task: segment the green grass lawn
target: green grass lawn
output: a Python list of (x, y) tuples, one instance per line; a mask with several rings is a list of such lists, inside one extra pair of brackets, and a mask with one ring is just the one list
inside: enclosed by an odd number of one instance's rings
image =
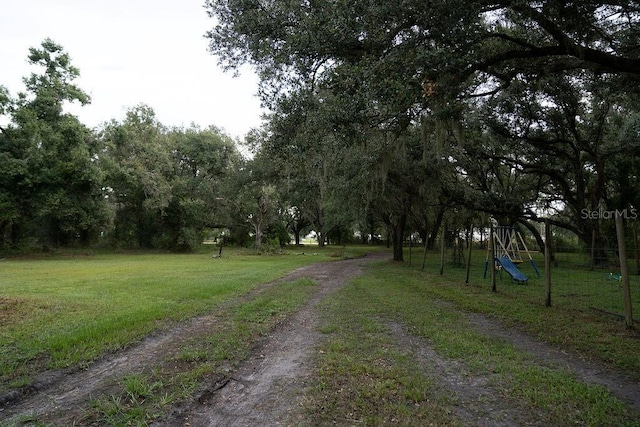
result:
[[(487, 279), (482, 279), (483, 252), (477, 251), (469, 285), (464, 284), (465, 270), (447, 263), (444, 275), (438, 275), (439, 253), (428, 253), (426, 272), (421, 271), (422, 254), (414, 250), (411, 263), (382, 262), (324, 303), (326, 343), (322, 344), (314, 391), (307, 397), (310, 420), (314, 422), (416, 425), (455, 425), (455, 398), (439, 391), (432, 376), (396, 345), (389, 325), (400, 325), (409, 333), (428, 341), (441, 357), (461, 363), (470, 375), (497, 375), (504, 403), (524, 410), (540, 410), (551, 425), (638, 425), (631, 412), (602, 387), (585, 386), (566, 373), (531, 366), (527, 356), (500, 340), (486, 337), (472, 329), (463, 313), (477, 312), (594, 360), (600, 360), (640, 381), (640, 340), (636, 331), (625, 330), (620, 320), (589, 308), (602, 292), (601, 284), (610, 285), (600, 273), (561, 268), (554, 271), (554, 306), (544, 308), (543, 279), (532, 277), (527, 285), (515, 285), (505, 278), (498, 282), (498, 293), (492, 293)], [(222, 259), (212, 259), (210, 254), (62, 254), (36, 259), (1, 260), (0, 305), (0, 392), (26, 384), (40, 371), (53, 368), (82, 366), (111, 351), (127, 347), (153, 332), (166, 328), (184, 319), (216, 311), (224, 321), (214, 335), (187, 344), (180, 355), (186, 370), (169, 374), (151, 371), (119, 379), (123, 394), (97, 398), (87, 416), (91, 422), (112, 424), (143, 423), (160, 416), (169, 405), (190, 395), (202, 379), (216, 373), (222, 362), (239, 363), (249, 351), (252, 341), (297, 309), (312, 293), (312, 282), (283, 283), (247, 301), (235, 298), (302, 265), (359, 255), (372, 249), (368, 247), (293, 248), (287, 254), (258, 256), (247, 251), (226, 249)]]
[[(620, 315), (624, 313), (621, 283), (608, 273), (619, 274), (619, 270), (614, 267), (590, 269), (580, 254), (563, 254), (557, 255), (558, 263), (553, 265), (551, 270), (552, 294), (552, 305), (570, 310), (590, 311), (600, 310)], [(506, 272), (497, 272), (497, 287), (499, 292), (521, 299), (533, 304), (544, 302), (545, 296), (544, 259), (542, 254), (536, 252), (531, 254), (541, 276), (537, 275), (527, 256), (519, 268), (529, 279), (526, 285), (514, 283)], [(485, 263), (487, 258), (487, 250), (473, 250), (469, 283), (473, 286), (482, 288), (490, 287), (489, 271), (484, 278)], [(462, 264), (453, 264), (452, 250), (448, 249), (445, 255), (444, 278), (458, 282), (464, 282), (466, 278), (466, 258), (462, 260)], [(632, 295), (632, 304), (635, 309), (635, 318), (640, 318), (640, 275), (631, 275), (630, 280)], [(424, 271), (438, 275), (440, 267), (440, 255), (438, 251), (428, 251)], [(411, 264), (414, 269), (422, 270), (423, 252), (420, 248), (412, 248)], [(405, 249), (405, 261), (409, 261), (408, 249)]]
[(135, 253), (129, 254), (67, 255), (62, 254), (36, 259), (6, 259), (0, 262), (2, 273), (0, 287), (0, 391), (28, 383), (34, 373), (48, 369), (86, 364), (103, 354), (129, 345), (155, 330), (166, 327), (173, 322), (210, 311), (222, 302), (242, 294), (261, 283), (269, 282), (302, 265), (334, 259), (339, 256), (357, 256), (367, 248), (314, 248), (312, 253), (301, 256), (305, 248), (297, 248), (284, 255), (257, 256), (248, 251), (225, 249), (222, 259), (213, 259), (210, 254), (187, 255)]
[[(626, 330), (621, 317), (607, 313), (623, 314), (623, 297), (619, 282), (607, 278), (606, 270), (591, 271), (586, 268), (579, 268), (576, 263), (561, 263), (559, 267), (552, 267), (552, 308), (544, 307), (545, 297), (544, 277), (538, 277), (528, 261), (522, 264), (520, 268), (529, 278), (528, 284), (515, 284), (505, 272), (497, 277), (497, 293), (492, 293), (489, 275), (483, 277), (486, 251), (475, 250), (472, 256), (472, 266), (469, 284), (465, 284), (466, 268), (453, 266), (447, 253), (444, 275), (439, 275), (440, 254), (428, 251), (426, 267), (422, 272), (422, 252), (414, 250), (412, 266), (404, 265), (413, 274), (427, 274), (433, 287), (429, 288), (434, 296), (459, 304), (461, 308), (494, 316), (509, 326), (518, 326), (532, 335), (600, 360), (631, 374), (640, 381), (640, 336), (634, 331)], [(631, 276), (632, 302), (636, 319), (640, 317), (640, 276)], [(542, 276), (544, 264), (540, 254), (533, 255)]]
[(546, 425), (639, 426), (639, 414), (626, 406), (603, 387), (581, 383), (570, 373), (558, 367), (553, 368), (532, 363), (531, 357), (502, 339), (490, 337), (475, 329), (464, 313), (477, 312), (498, 319), (510, 326), (525, 330), (534, 336), (579, 352), (585, 357), (606, 362), (640, 381), (640, 338), (636, 332), (625, 330), (618, 322), (595, 313), (585, 313), (565, 307), (546, 308), (540, 302), (506, 292), (492, 293), (487, 285), (479, 281), (470, 286), (464, 285), (464, 275), (447, 270), (452, 274), (425, 273), (402, 264), (387, 262), (378, 265), (343, 289), (341, 293), (324, 304), (325, 338), (318, 361), (318, 373), (307, 409), (315, 424), (412, 425), (465, 425), (469, 422), (455, 416), (457, 405), (478, 405), (477, 399), (487, 399), (477, 395), (463, 402), (455, 391), (443, 390), (438, 379), (445, 374), (438, 369), (432, 369), (428, 360), (420, 363), (400, 345), (392, 332), (394, 325), (401, 325), (405, 333), (423, 340), (458, 373), (472, 383), (476, 377), (486, 382), (495, 400), (489, 407), (497, 411), (504, 407), (532, 416), (532, 423)]

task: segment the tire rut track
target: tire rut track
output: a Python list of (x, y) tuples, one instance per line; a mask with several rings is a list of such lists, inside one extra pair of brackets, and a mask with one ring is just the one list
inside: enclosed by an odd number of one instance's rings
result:
[(304, 389), (311, 374), (309, 364), (321, 335), (318, 329), (319, 322), (316, 307), (319, 302), (362, 273), (362, 267), (372, 261), (389, 258), (386, 254), (377, 254), (363, 258), (320, 264), (308, 269), (301, 269), (298, 277), (307, 277), (317, 282), (319, 289), (309, 302), (264, 339), (253, 354), (226, 380), (224, 386), (213, 392), (205, 392), (206, 399), (197, 399), (186, 409), (180, 411), (167, 420), (154, 424), (158, 426), (255, 426), (271, 426), (297, 424), (303, 421), (303, 414), (301, 410)]

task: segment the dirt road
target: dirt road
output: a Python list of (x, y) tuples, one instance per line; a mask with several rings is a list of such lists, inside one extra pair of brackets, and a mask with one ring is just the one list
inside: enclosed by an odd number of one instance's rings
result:
[[(317, 306), (319, 302), (362, 273), (368, 263), (390, 258), (385, 253), (358, 259), (316, 264), (299, 269), (280, 280), (293, 280), (303, 277), (309, 277), (318, 283), (316, 293), (302, 308), (253, 347), (255, 351), (236, 369), (223, 378), (217, 378), (201, 388), (197, 396), (175, 408), (171, 414), (155, 425), (162, 426), (258, 426), (297, 425), (303, 422), (304, 389), (312, 372), (312, 362), (320, 338)], [(136, 346), (106, 358), (84, 370), (47, 373), (40, 376), (26, 393), (9, 393), (0, 397), (0, 425), (25, 418), (45, 420), (56, 425), (74, 424), (92, 397), (109, 394), (115, 385), (115, 379), (158, 363), (175, 353), (192, 336), (212, 327), (216, 320), (212, 315), (193, 319), (170, 330), (148, 337)], [(610, 372), (597, 365), (579, 359), (511, 330), (507, 331), (485, 317), (470, 313), (477, 328), (487, 335), (498, 336), (546, 363), (559, 365), (575, 373), (576, 377), (585, 382), (604, 385), (620, 398), (640, 410), (640, 385), (623, 377)], [(464, 405), (465, 390), (476, 390), (483, 385), (474, 378), (459, 378), (450, 373), (457, 371), (454, 362), (439, 358), (434, 366), (434, 360), (437, 356), (425, 341), (406, 336), (399, 325), (391, 325), (397, 341), (415, 356), (417, 363), (438, 367), (442, 372), (442, 386), (460, 394)], [(524, 424), (526, 419), (515, 412), (500, 407), (500, 403), (487, 400), (484, 408), (461, 409), (457, 416), (475, 426), (481, 418), (490, 425), (513, 425)]]

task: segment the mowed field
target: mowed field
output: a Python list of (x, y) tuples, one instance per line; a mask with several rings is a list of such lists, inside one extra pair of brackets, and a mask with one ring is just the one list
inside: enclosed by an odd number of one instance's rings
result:
[[(543, 307), (542, 281), (533, 279), (525, 287), (501, 280), (496, 294), (482, 277), (482, 258), (473, 270), (470, 284), (464, 284), (464, 269), (447, 266), (443, 275), (438, 274), (439, 253), (428, 253), (425, 272), (420, 268), (421, 254), (415, 252), (412, 264), (383, 261), (372, 265), (365, 273), (320, 305), (323, 337), (303, 409), (309, 425), (346, 424), (465, 425), (459, 408), (467, 408), (466, 420), (496, 410), (519, 415), (515, 419), (525, 422), (530, 412), (549, 425), (640, 425), (636, 408), (626, 405), (601, 386), (586, 385), (569, 371), (537, 365), (510, 340), (521, 334), (556, 348), (577, 360), (591, 361), (616, 374), (640, 383), (640, 336), (636, 330), (626, 330), (619, 319), (567, 303), (579, 296), (585, 273), (567, 269), (561, 277), (573, 286), (571, 294), (559, 296), (552, 308)], [(144, 425), (163, 416), (171, 405), (189, 398), (202, 380), (229, 361), (238, 362), (247, 356), (251, 341), (266, 334), (303, 305), (313, 292), (313, 283), (300, 281), (278, 286), (256, 298), (241, 300), (252, 291), (302, 266), (359, 256), (373, 249), (369, 247), (327, 248), (305, 247), (282, 254), (258, 256), (242, 250), (226, 250), (220, 260), (208, 254), (59, 254), (49, 257), (1, 260), (0, 305), (0, 394), (29, 385), (39, 373), (49, 370), (82, 368), (111, 353), (131, 347), (147, 336), (160, 334), (191, 318), (218, 312), (228, 325), (220, 328), (230, 339), (219, 337), (183, 348), (180, 359), (188, 363), (177, 381), (154, 370), (120, 379), (124, 398), (114, 393), (93, 403), (85, 418), (98, 423)], [(509, 332), (502, 338), (486, 334), (497, 325)], [(480, 388), (471, 393), (464, 382)], [(623, 396), (637, 401), (640, 391), (634, 396)]]
[[(208, 312), (224, 302), (247, 292), (254, 287), (273, 280), (301, 266), (334, 259), (345, 254), (340, 250), (316, 250), (307, 254), (303, 248), (281, 256), (256, 256), (243, 251), (225, 251), (222, 258), (214, 260), (210, 254), (181, 255), (171, 254), (102, 254), (89, 256), (72, 254), (36, 259), (6, 259), (0, 262), (1, 275), (0, 292), (0, 392), (27, 384), (35, 373), (45, 370), (85, 364), (105, 353), (120, 349), (155, 331), (165, 328), (175, 322)], [(363, 250), (354, 249), (346, 252), (349, 257), (359, 254)]]

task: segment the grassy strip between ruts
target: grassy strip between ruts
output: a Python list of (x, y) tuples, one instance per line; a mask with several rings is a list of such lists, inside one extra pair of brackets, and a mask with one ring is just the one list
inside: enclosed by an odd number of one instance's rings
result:
[(292, 282), (284, 282), (247, 301), (230, 306), (217, 315), (220, 319), (220, 323), (215, 329), (215, 333), (199, 337), (193, 337), (176, 360), (168, 360), (166, 364), (168, 369), (157, 368), (141, 374), (128, 375), (120, 380), (121, 392), (92, 401), (92, 410), (86, 412), (83, 422), (96, 422), (101, 425), (145, 425), (157, 417), (164, 415), (169, 406), (184, 399), (189, 399), (200, 386), (204, 378), (219, 378), (222, 382), (226, 378), (228, 370), (245, 358), (258, 337), (264, 334), (289, 315), (297, 310), (309, 297), (313, 290), (313, 282), (306, 278)]
[[(544, 326), (537, 321), (549, 315), (549, 309), (526, 302), (506, 301), (505, 296), (475, 289), (392, 263), (384, 263), (364, 277), (359, 278), (324, 305), (326, 341), (319, 356), (317, 377), (306, 404), (313, 425), (346, 424), (382, 425), (392, 423), (400, 425), (466, 425), (471, 422), (461, 412), (464, 405), (478, 406), (475, 415), (491, 410), (511, 412), (511, 417), (525, 416), (520, 420), (539, 425), (582, 425), (605, 426), (640, 425), (638, 414), (614, 397), (603, 387), (583, 384), (561, 369), (536, 363), (530, 357), (502, 340), (484, 335), (470, 325), (463, 310), (471, 310), (494, 314), (501, 313), (501, 317), (514, 319), (513, 324), (525, 325), (529, 331), (547, 337)], [(409, 335), (431, 347), (438, 358), (458, 373), (462, 388), (451, 387), (442, 378), (442, 371), (421, 368), (425, 361), (417, 362), (415, 354), (399, 343), (390, 326), (397, 323)], [(586, 341), (609, 332), (605, 321), (593, 318), (589, 325), (580, 327), (592, 330), (588, 336), (564, 335), (563, 343), (573, 348), (587, 348)], [(498, 400), (483, 407), (487, 395), (472, 397), (464, 396), (463, 388), (475, 382), (483, 383)], [(568, 329), (585, 318), (575, 319), (573, 312), (553, 311), (554, 320)], [(621, 349), (610, 348), (611, 353), (621, 353), (607, 358), (628, 358), (627, 351), (638, 357), (637, 339), (626, 337), (631, 343)], [(630, 366), (626, 361), (616, 366)]]

